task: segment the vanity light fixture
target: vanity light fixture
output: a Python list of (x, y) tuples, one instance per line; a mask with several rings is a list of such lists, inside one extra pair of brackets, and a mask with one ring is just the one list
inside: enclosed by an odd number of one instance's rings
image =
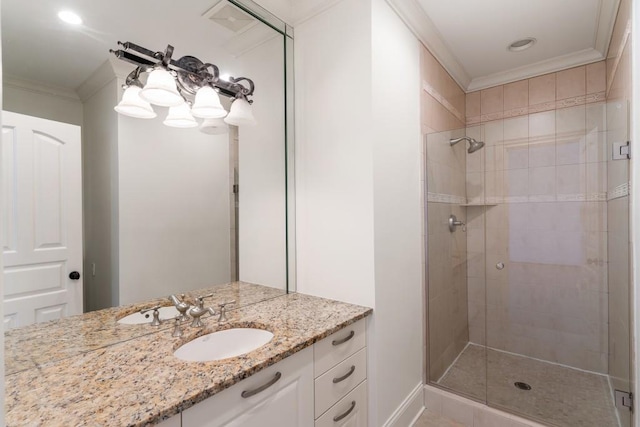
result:
[[(118, 42), (119, 50), (110, 50), (117, 58), (136, 65), (136, 69), (129, 74), (123, 87), (125, 91), (119, 104), (114, 108), (118, 113), (137, 118), (153, 118), (157, 116), (151, 104), (169, 108), (169, 112), (163, 123), (168, 126), (182, 128), (199, 126), (196, 118), (204, 119), (200, 128), (203, 132), (211, 134), (228, 132), (228, 124), (239, 126), (252, 125), (256, 124), (251, 108), (254, 85), (253, 81), (245, 77), (231, 77), (221, 78), (218, 67), (210, 63), (205, 63), (192, 56), (184, 56), (176, 61), (171, 59), (174, 48), (169, 44), (164, 52), (155, 52), (129, 42)], [(219, 94), (233, 99), (229, 113), (225, 110), (220, 101)], [(144, 86), (140, 78), (146, 74), (146, 82)]]

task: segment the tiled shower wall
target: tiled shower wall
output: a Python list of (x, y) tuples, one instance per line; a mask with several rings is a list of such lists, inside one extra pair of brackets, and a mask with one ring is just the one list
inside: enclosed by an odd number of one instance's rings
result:
[[(605, 100), (606, 67), (604, 61), (468, 94), (466, 101), (467, 135), (484, 140), (487, 146), (482, 150), (466, 156), (466, 189), (468, 202), (488, 205), (467, 208), (469, 320), (470, 341), (499, 349), (592, 371), (607, 373), (608, 342), (606, 185), (607, 181), (606, 110)], [(495, 267), (500, 261), (506, 266), (501, 271)]]
[[(423, 134), (429, 134), (423, 154), (423, 162), (426, 166), (426, 175), (423, 170), (422, 182), (427, 203), (421, 203), (427, 210), (427, 230), (423, 230), (428, 256), (424, 256), (426, 273), (428, 306), (427, 330), (428, 335), (426, 352), (428, 359), (430, 380), (438, 380), (468, 341), (466, 269), (466, 240), (462, 232), (450, 233), (447, 224), (449, 214), (455, 214), (461, 221), (466, 221), (465, 209), (459, 205), (465, 201), (465, 151), (463, 143), (451, 148), (448, 143), (450, 136), (464, 136), (465, 94), (446, 71), (424, 47), (421, 53), (421, 121)], [(429, 188), (426, 181), (428, 174)]]

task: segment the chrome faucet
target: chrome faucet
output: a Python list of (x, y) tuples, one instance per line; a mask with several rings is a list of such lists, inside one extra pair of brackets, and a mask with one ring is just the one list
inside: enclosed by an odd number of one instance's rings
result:
[(184, 321), (189, 320), (189, 316), (185, 313), (193, 306), (187, 302), (186, 302), (185, 298), (185, 294), (181, 294), (179, 299), (176, 295), (171, 295), (169, 298), (174, 305), (177, 311), (180, 313), (179, 318), (180, 322)]
[(196, 298), (196, 306), (192, 307), (188, 310), (188, 314), (193, 318), (191, 325), (193, 327), (203, 327), (204, 325), (201, 320), (201, 317), (207, 313), (208, 313), (212, 316), (216, 314), (214, 309), (212, 307), (204, 308), (204, 299), (213, 296), (213, 294), (209, 294), (204, 296), (200, 296)]

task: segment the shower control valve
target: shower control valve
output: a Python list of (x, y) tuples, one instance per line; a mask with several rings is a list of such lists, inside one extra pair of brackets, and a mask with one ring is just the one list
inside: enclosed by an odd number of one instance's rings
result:
[(466, 233), (466, 224), (463, 222), (458, 220), (456, 216), (452, 214), (451, 214), (448, 220), (449, 232), (454, 232), (458, 226), (462, 226), (462, 231)]

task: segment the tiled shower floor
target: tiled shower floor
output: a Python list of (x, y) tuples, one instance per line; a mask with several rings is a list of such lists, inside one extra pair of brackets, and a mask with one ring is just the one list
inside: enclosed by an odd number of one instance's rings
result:
[[(484, 348), (470, 343), (464, 350), (445, 375), (438, 381), (439, 385), (481, 401), (488, 401), (491, 406), (531, 417), (546, 424), (565, 427), (619, 427), (612, 399), (607, 377), (520, 356)], [(518, 389), (513, 385), (517, 381), (528, 383), (532, 388), (528, 391)]]

